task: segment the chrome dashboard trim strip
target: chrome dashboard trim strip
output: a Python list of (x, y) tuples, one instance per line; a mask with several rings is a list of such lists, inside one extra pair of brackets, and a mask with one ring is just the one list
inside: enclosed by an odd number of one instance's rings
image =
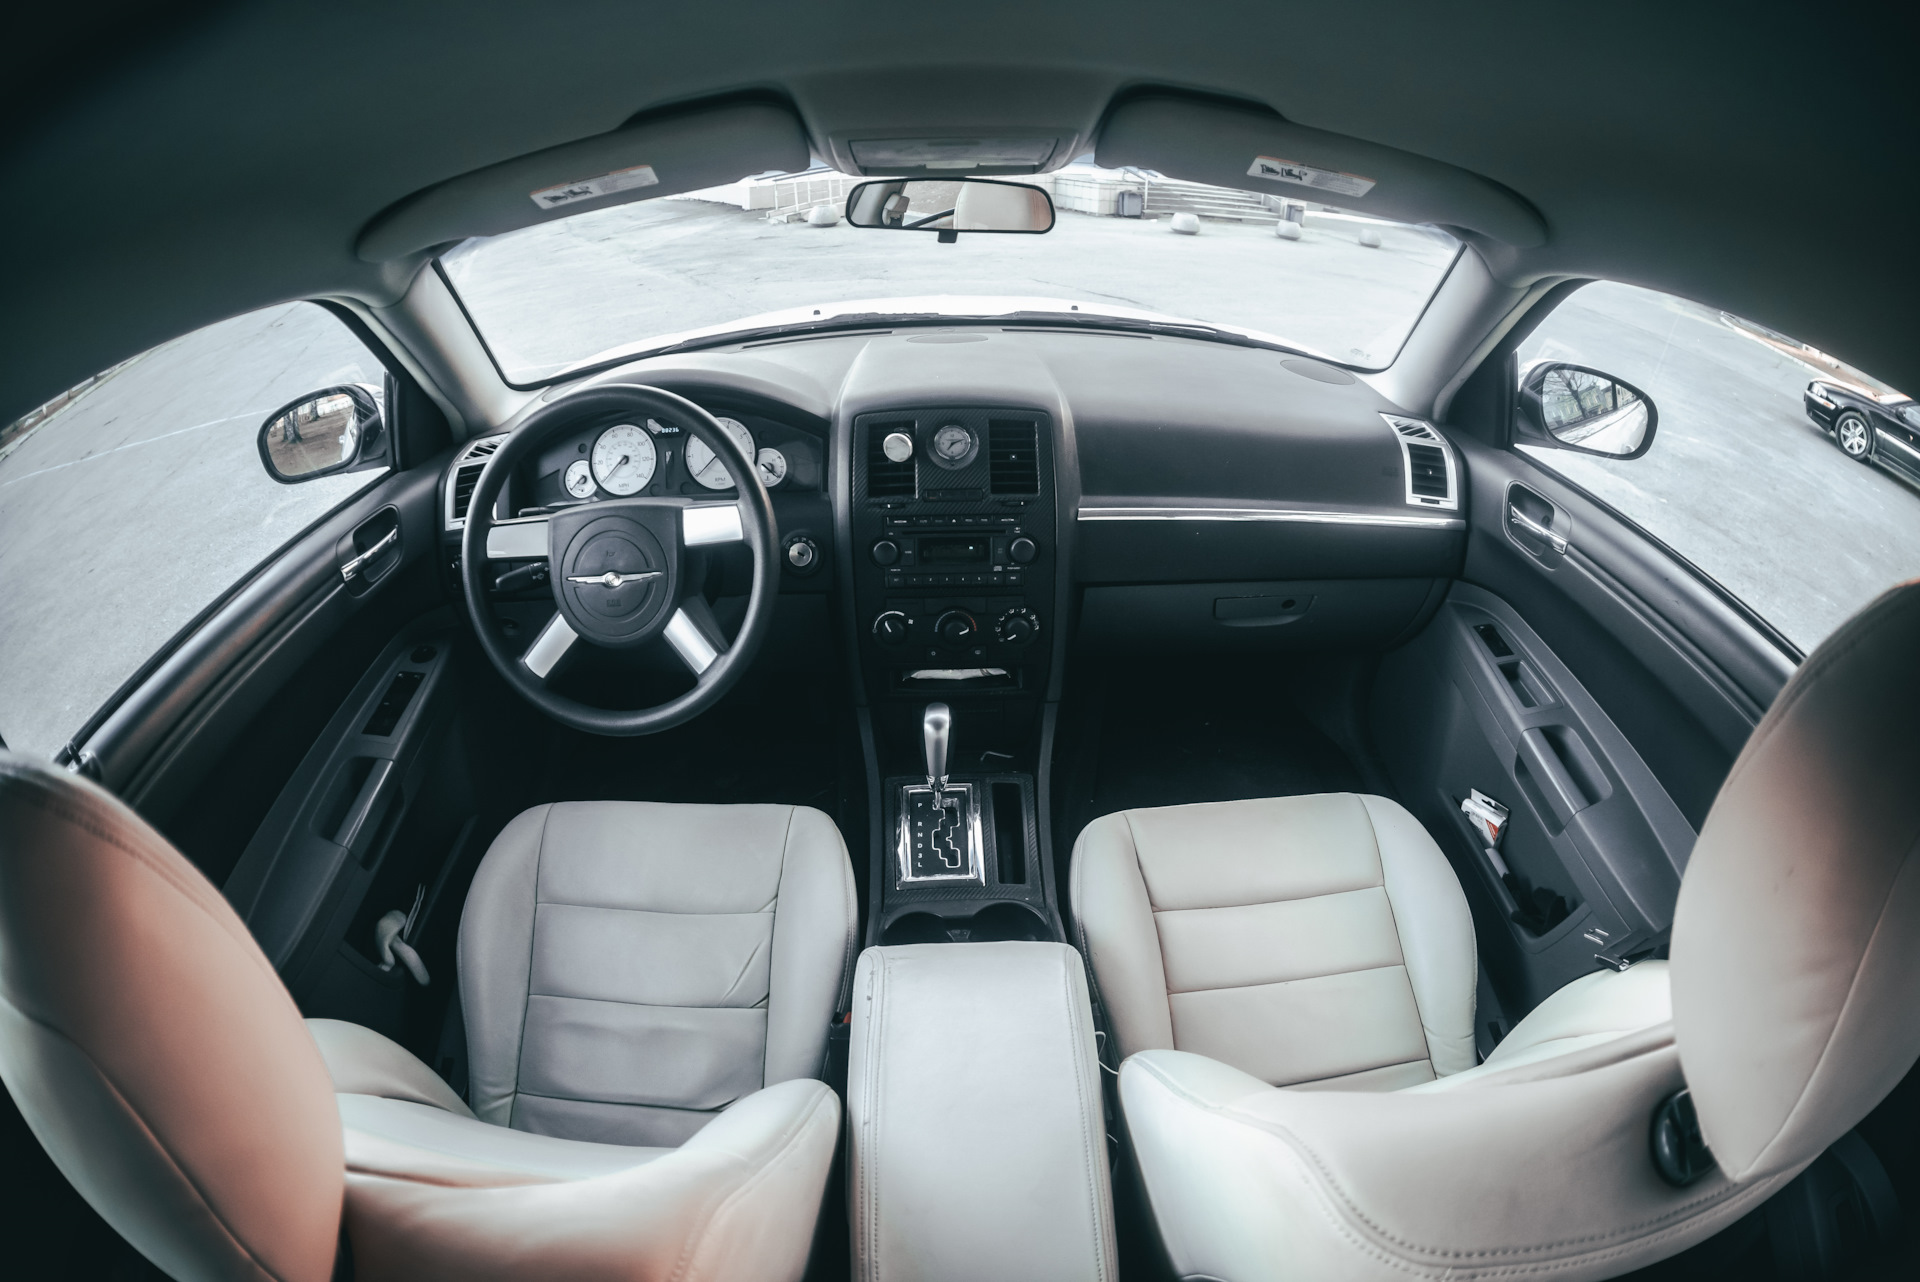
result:
[(1368, 513), (1286, 508), (1257, 508), (1194, 505), (1190, 506), (1080, 506), (1076, 519), (1085, 522), (1129, 521), (1187, 521), (1295, 523), (1425, 529), (1465, 529), (1466, 523), (1463, 518), (1406, 514)]

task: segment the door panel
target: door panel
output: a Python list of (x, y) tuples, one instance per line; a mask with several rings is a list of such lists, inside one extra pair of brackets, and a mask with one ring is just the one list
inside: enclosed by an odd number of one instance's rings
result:
[[(435, 493), (445, 456), (382, 480), (304, 533), (237, 588), (98, 717), (76, 742), (82, 767), (163, 829), (263, 707), (335, 637), (369, 614), (390, 617), (393, 627), (443, 599), (431, 562), (438, 552)], [(389, 532), (398, 535), (350, 578), (342, 575), (358, 539), (371, 547)]]
[[(1469, 479), (1469, 538), (1463, 575), (1426, 631), (1382, 661), (1370, 712), (1374, 740), (1402, 797), (1446, 849), (1473, 907), (1483, 958), (1508, 1018), (1516, 1018), (1563, 984), (1608, 963), (1662, 948), (1694, 836), (1736, 754), (1792, 670), (1792, 661), (1749, 616), (1607, 508), (1519, 454), (1456, 439)], [(1476, 788), (1510, 810), (1508, 828), (1492, 851), (1459, 806)]]
[[(1691, 825), (1697, 829), (1740, 747), (1793, 670), (1794, 662), (1753, 616), (1705, 584), (1659, 545), (1570, 484), (1516, 453), (1457, 438), (1469, 475), (1469, 538), (1464, 578), (1509, 602), (1573, 671), (1648, 763)], [(1516, 500), (1529, 520), (1547, 507), (1566, 551), (1544, 543), (1511, 517)]]

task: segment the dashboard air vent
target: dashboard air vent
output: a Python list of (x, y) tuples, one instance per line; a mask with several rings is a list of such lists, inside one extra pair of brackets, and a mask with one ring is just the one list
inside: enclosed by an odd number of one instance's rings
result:
[(887, 458), (883, 449), (883, 441), (890, 432), (900, 431), (912, 436), (914, 427), (912, 420), (869, 424), (866, 456), (868, 497), (876, 499), (899, 498), (913, 498), (916, 492), (916, 470), (913, 456), (897, 463)]
[(1403, 456), (1406, 502), (1410, 505), (1448, 510), (1458, 510), (1458, 482), (1454, 457), (1444, 438), (1430, 424), (1418, 419), (1382, 414), (1383, 418), (1395, 433)]
[(993, 495), (1037, 495), (1039, 490), (1037, 427), (1034, 421), (1025, 419), (990, 419), (988, 425), (988, 444), (990, 464), (990, 488)]
[(1437, 446), (1410, 443), (1407, 447), (1409, 468), (1408, 475), (1408, 486), (1412, 494), (1418, 497), (1441, 499), (1448, 497), (1449, 489), (1447, 481), (1444, 450)]
[(474, 488), (487, 459), (498, 449), (505, 439), (504, 434), (472, 442), (456, 461), (449, 487), (447, 525), (449, 529), (460, 528), (464, 523)]

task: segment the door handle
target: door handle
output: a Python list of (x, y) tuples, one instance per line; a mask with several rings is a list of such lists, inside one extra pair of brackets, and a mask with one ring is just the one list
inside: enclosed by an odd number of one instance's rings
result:
[(351, 583), (364, 567), (371, 563), (397, 543), (400, 532), (397, 525), (363, 552), (341, 565), (340, 570), (343, 581)]
[(1564, 555), (1569, 549), (1570, 544), (1564, 536), (1556, 532), (1549, 526), (1524, 513), (1518, 507), (1509, 505), (1507, 514), (1510, 524), (1546, 542), (1555, 553)]

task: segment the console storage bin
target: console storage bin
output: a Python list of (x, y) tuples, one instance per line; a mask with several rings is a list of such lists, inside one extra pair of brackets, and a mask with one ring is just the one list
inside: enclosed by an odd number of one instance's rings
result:
[(1099, 1072), (1086, 979), (1080, 954), (1056, 942), (931, 943), (866, 949), (860, 959), (855, 980), (847, 1098), (854, 1261), (859, 1282), (995, 1279), (1005, 1282), (1107, 1282), (1115, 1276), (1114, 1230)]

